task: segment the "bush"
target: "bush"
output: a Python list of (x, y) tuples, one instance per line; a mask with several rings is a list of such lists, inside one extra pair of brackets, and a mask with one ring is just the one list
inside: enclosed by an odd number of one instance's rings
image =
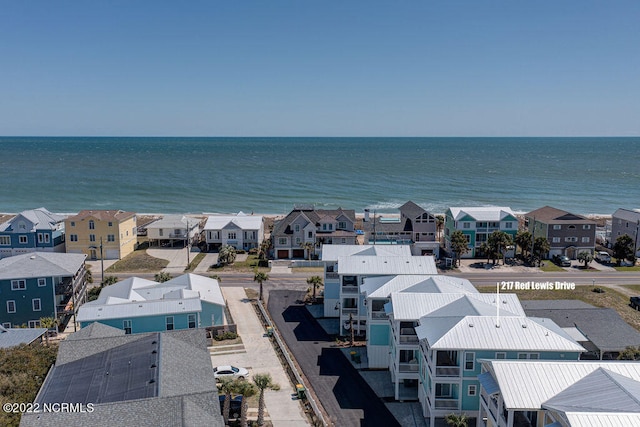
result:
[(237, 333), (229, 331), (225, 331), (224, 333), (216, 335), (214, 338), (216, 341), (231, 340), (235, 339), (238, 337)]

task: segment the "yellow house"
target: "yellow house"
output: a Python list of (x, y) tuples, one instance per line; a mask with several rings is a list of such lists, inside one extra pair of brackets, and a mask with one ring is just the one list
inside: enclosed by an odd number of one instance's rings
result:
[(66, 253), (85, 253), (89, 259), (120, 259), (134, 251), (137, 243), (137, 220), (135, 212), (127, 212), (120, 210), (83, 210), (76, 215), (68, 217), (65, 221), (66, 243)]

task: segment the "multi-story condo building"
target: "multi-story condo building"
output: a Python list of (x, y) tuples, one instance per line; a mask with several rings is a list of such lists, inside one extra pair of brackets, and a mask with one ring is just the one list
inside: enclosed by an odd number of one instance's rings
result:
[[(484, 255), (480, 248), (488, 239), (489, 235), (495, 231), (502, 231), (510, 235), (514, 238), (518, 230), (518, 220), (514, 212), (508, 207), (450, 207), (445, 214), (444, 237), (446, 250), (451, 252), (451, 236), (454, 231), (461, 230), (467, 239), (469, 246), (469, 251), (461, 256), (464, 258), (470, 258), (479, 257)], [(509, 257), (513, 256), (513, 249), (505, 255)]]
[(410, 245), (413, 255), (432, 255), (438, 258), (440, 245), (437, 239), (437, 218), (410, 200), (399, 208), (399, 215), (389, 216), (382, 216), (374, 215), (372, 220), (369, 211), (365, 211), (365, 241), (371, 244), (405, 244)]
[(206, 243), (209, 250), (214, 250), (226, 245), (231, 246), (238, 250), (247, 250), (259, 247), (264, 238), (264, 224), (263, 217), (258, 215), (247, 215), (242, 212), (235, 215), (221, 215), (209, 216), (203, 230)]
[(365, 278), (380, 276), (411, 275), (437, 275), (437, 270), (433, 256), (351, 256), (338, 258), (338, 271), (340, 287), (340, 299), (336, 305), (340, 314), (340, 334), (345, 335), (353, 327), (356, 335), (365, 335), (367, 328), (367, 308), (364, 303), (366, 297), (360, 291)]
[(57, 319), (60, 326), (64, 327), (76, 311), (78, 306), (85, 301), (86, 285), (85, 254), (75, 254), (40, 252), (18, 255), (0, 260), (0, 324), (6, 328), (17, 326), (40, 327), (40, 318), (49, 317)]
[(356, 220), (354, 210), (346, 210), (341, 208), (334, 210), (325, 210), (317, 209), (313, 206), (297, 206), (284, 218), (277, 221), (271, 234), (275, 259), (307, 258), (319, 254), (324, 244), (334, 244), (355, 245), (357, 236), (354, 228)]
[(550, 247), (548, 255), (550, 257), (557, 255), (565, 255), (571, 259), (577, 259), (577, 255), (581, 252), (587, 251), (593, 254), (595, 249), (596, 226), (596, 222), (585, 217), (562, 210), (548, 206), (546, 206), (525, 214), (525, 225), (535, 238), (540, 237), (544, 237), (548, 240)]
[(405, 245), (348, 245), (324, 244), (322, 251), (321, 258), (324, 268), (324, 317), (339, 317), (340, 286), (338, 259), (342, 257), (355, 256), (411, 256), (411, 252), (409, 246)]
[(489, 359), (514, 359), (577, 360), (584, 348), (580, 345), (549, 319), (533, 318), (518, 316), (472, 316), (460, 315), (446, 307), (420, 319), (419, 326), (415, 327), (420, 344), (419, 374), (419, 398), (425, 417), (429, 418), (431, 427), (435, 426), (437, 418), (442, 418), (451, 413), (463, 413), (471, 417), (476, 417), (480, 408), (480, 382), (478, 376), (482, 373), (480, 360)]
[(507, 427), (530, 426), (560, 427), (583, 426), (595, 427), (620, 426), (640, 426), (640, 403), (638, 398), (640, 387), (640, 363), (633, 361), (622, 361), (596, 362), (561, 360), (482, 360), (482, 373), (478, 377), (480, 384), (480, 409), (477, 426), (484, 427)]
[(65, 221), (65, 227), (68, 235), (66, 249), (67, 253), (84, 253), (90, 260), (103, 259), (121, 259), (134, 251), (137, 245), (137, 220), (135, 212), (127, 212), (120, 210), (83, 210), (77, 214), (69, 217)]
[(611, 232), (611, 245), (615, 244), (617, 238), (623, 235), (628, 235), (633, 240), (636, 251), (636, 257), (640, 252), (640, 240), (639, 236), (640, 230), (640, 210), (632, 210), (620, 208), (612, 215)]
[(43, 252), (65, 252), (65, 226), (64, 222), (65, 216), (57, 214), (53, 214), (43, 207), (36, 209), (23, 211), (14, 217), (0, 225), (0, 258), (9, 257), (15, 255), (38, 251)]

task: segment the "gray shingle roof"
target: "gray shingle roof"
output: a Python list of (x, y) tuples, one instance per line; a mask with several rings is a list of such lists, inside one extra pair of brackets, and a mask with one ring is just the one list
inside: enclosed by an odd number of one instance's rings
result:
[(86, 255), (82, 254), (74, 254), (47, 252), (34, 252), (0, 259), (0, 280), (29, 278), (49, 276), (50, 277), (64, 277), (73, 276), (81, 268), (85, 261)]
[(339, 208), (340, 209), (330, 210), (315, 209), (311, 210), (301, 209), (294, 209), (283, 219), (277, 222), (274, 226), (273, 235), (277, 235), (288, 234), (287, 229), (294, 220), (301, 214), (305, 216), (314, 225), (318, 223), (322, 217), (329, 216), (333, 218), (337, 218), (343, 215), (347, 217), (351, 221), (355, 223), (356, 218), (355, 215), (355, 210), (347, 210)]
[(525, 214), (526, 217), (535, 217), (535, 221), (550, 224), (561, 224), (565, 223), (580, 224), (596, 224), (596, 222), (580, 215), (575, 214), (559, 209), (548, 206), (543, 207)]

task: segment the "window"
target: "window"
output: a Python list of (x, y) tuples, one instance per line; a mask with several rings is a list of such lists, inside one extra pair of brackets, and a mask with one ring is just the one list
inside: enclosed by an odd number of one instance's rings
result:
[(506, 222), (505, 224), (505, 228), (509, 229), (513, 228), (513, 223), (511, 222)]
[(301, 244), (301, 239), (300, 237), (296, 237), (296, 243), (297, 245)]
[(11, 243), (11, 241), (10, 236), (0, 236), (0, 245), (10, 245)]
[(12, 326), (13, 325), (9, 322), (6, 322), (2, 323), (2, 326), (5, 328), (11, 328)]
[(495, 359), (506, 359), (506, 352), (496, 352), (495, 355)]
[(11, 289), (14, 290), (26, 290), (26, 281), (23, 279), (19, 279), (21, 280), (12, 280), (11, 283)]
[(115, 236), (114, 234), (110, 234), (108, 235), (107, 236), (107, 241), (110, 242), (115, 242)]
[(463, 222), (463, 228), (465, 229), (469, 229), (470, 227), (470, 223), (468, 222)]
[(469, 385), (468, 388), (468, 393), (467, 391), (468, 396), (475, 396), (477, 392), (477, 386), (475, 385)]
[(75, 227), (75, 222), (73, 221), (71, 221), (70, 224), (71, 227)]
[(194, 314), (189, 314), (188, 317), (188, 328), (192, 329), (195, 328), (196, 328), (196, 315)]
[(338, 229), (346, 229), (347, 227), (346, 223), (345, 221), (341, 221), (339, 222), (338, 223)]
[(441, 398), (452, 397), (451, 384), (441, 383), (437, 383), (435, 389), (435, 393), (436, 397)]
[(132, 332), (132, 321), (130, 320), (123, 320), (123, 328), (125, 332), (125, 334), (131, 334)]
[(474, 370), (475, 368), (475, 353), (473, 352), (468, 352), (466, 353), (465, 354), (465, 370)]
[(42, 287), (46, 286), (46, 279), (44, 278), (38, 278), (37, 284), (38, 282), (38, 287)]
[(31, 320), (29, 321), (28, 322), (28, 327), (31, 328), (39, 328), (41, 325), (39, 320)]
[(95, 234), (90, 234), (89, 236), (89, 240), (90, 242), (94, 242), (96, 241), (96, 237)]
[(95, 222), (92, 220), (90, 220), (88, 224), (89, 225), (89, 229), (91, 230), (95, 229)]
[(301, 225), (297, 224), (294, 226), (295, 232), (299, 232), (300, 230), (300, 226)]
[(159, 229), (159, 236), (161, 236), (162, 238), (163, 234), (163, 229)]
[(45, 233), (44, 236), (44, 243), (49, 243), (50, 241), (50, 235)]
[(43, 243), (44, 241), (44, 237), (43, 233), (38, 233), (37, 236), (38, 243)]
[(36, 299), (32, 299), (32, 307), (33, 311), (41, 311), (41, 299), (39, 298), (34, 298)]
[(584, 224), (582, 228), (585, 230), (589, 230), (591, 227), (591, 225), (589, 224)]
[(15, 313), (16, 311), (16, 307), (15, 300), (9, 300), (6, 302), (7, 312), (8, 313)]
[(577, 242), (577, 237), (565, 237), (565, 242)]
[(172, 316), (167, 316), (166, 319), (166, 330), (173, 330), (174, 328), (174, 317)]
[(539, 354), (537, 353), (518, 353), (518, 359), (539, 359)]
[(590, 237), (582, 237), (581, 240), (582, 243), (589, 243), (590, 241)]
[(278, 244), (281, 245), (286, 245), (287, 243), (287, 238), (281, 237), (278, 240)]
[(308, 233), (308, 238), (312, 238), (313, 237), (313, 233), (314, 232), (310, 231)]
[(78, 240), (78, 235), (74, 234), (71, 234), (70, 237), (70, 241), (73, 242), (77, 242)]
[(346, 244), (346, 238), (342, 238), (341, 241), (342, 244)]
[(576, 226), (574, 225), (570, 225), (569, 224), (568, 229), (576, 229)]
[(559, 224), (554, 224), (553, 227), (554, 230), (562, 230), (562, 226)]
[(108, 223), (108, 227), (112, 227), (113, 226), (113, 222), (109, 221)]
[(322, 227), (323, 230), (327, 230), (327, 224), (323, 224)]
[(236, 232), (228, 232), (228, 239), (233, 240), (235, 240), (237, 237)]
[(21, 235), (19, 237), (19, 243), (22, 244), (27, 244), (28, 241), (27, 236)]
[(552, 240), (553, 243), (560, 243), (560, 239), (561, 241), (560, 237), (553, 237)]

